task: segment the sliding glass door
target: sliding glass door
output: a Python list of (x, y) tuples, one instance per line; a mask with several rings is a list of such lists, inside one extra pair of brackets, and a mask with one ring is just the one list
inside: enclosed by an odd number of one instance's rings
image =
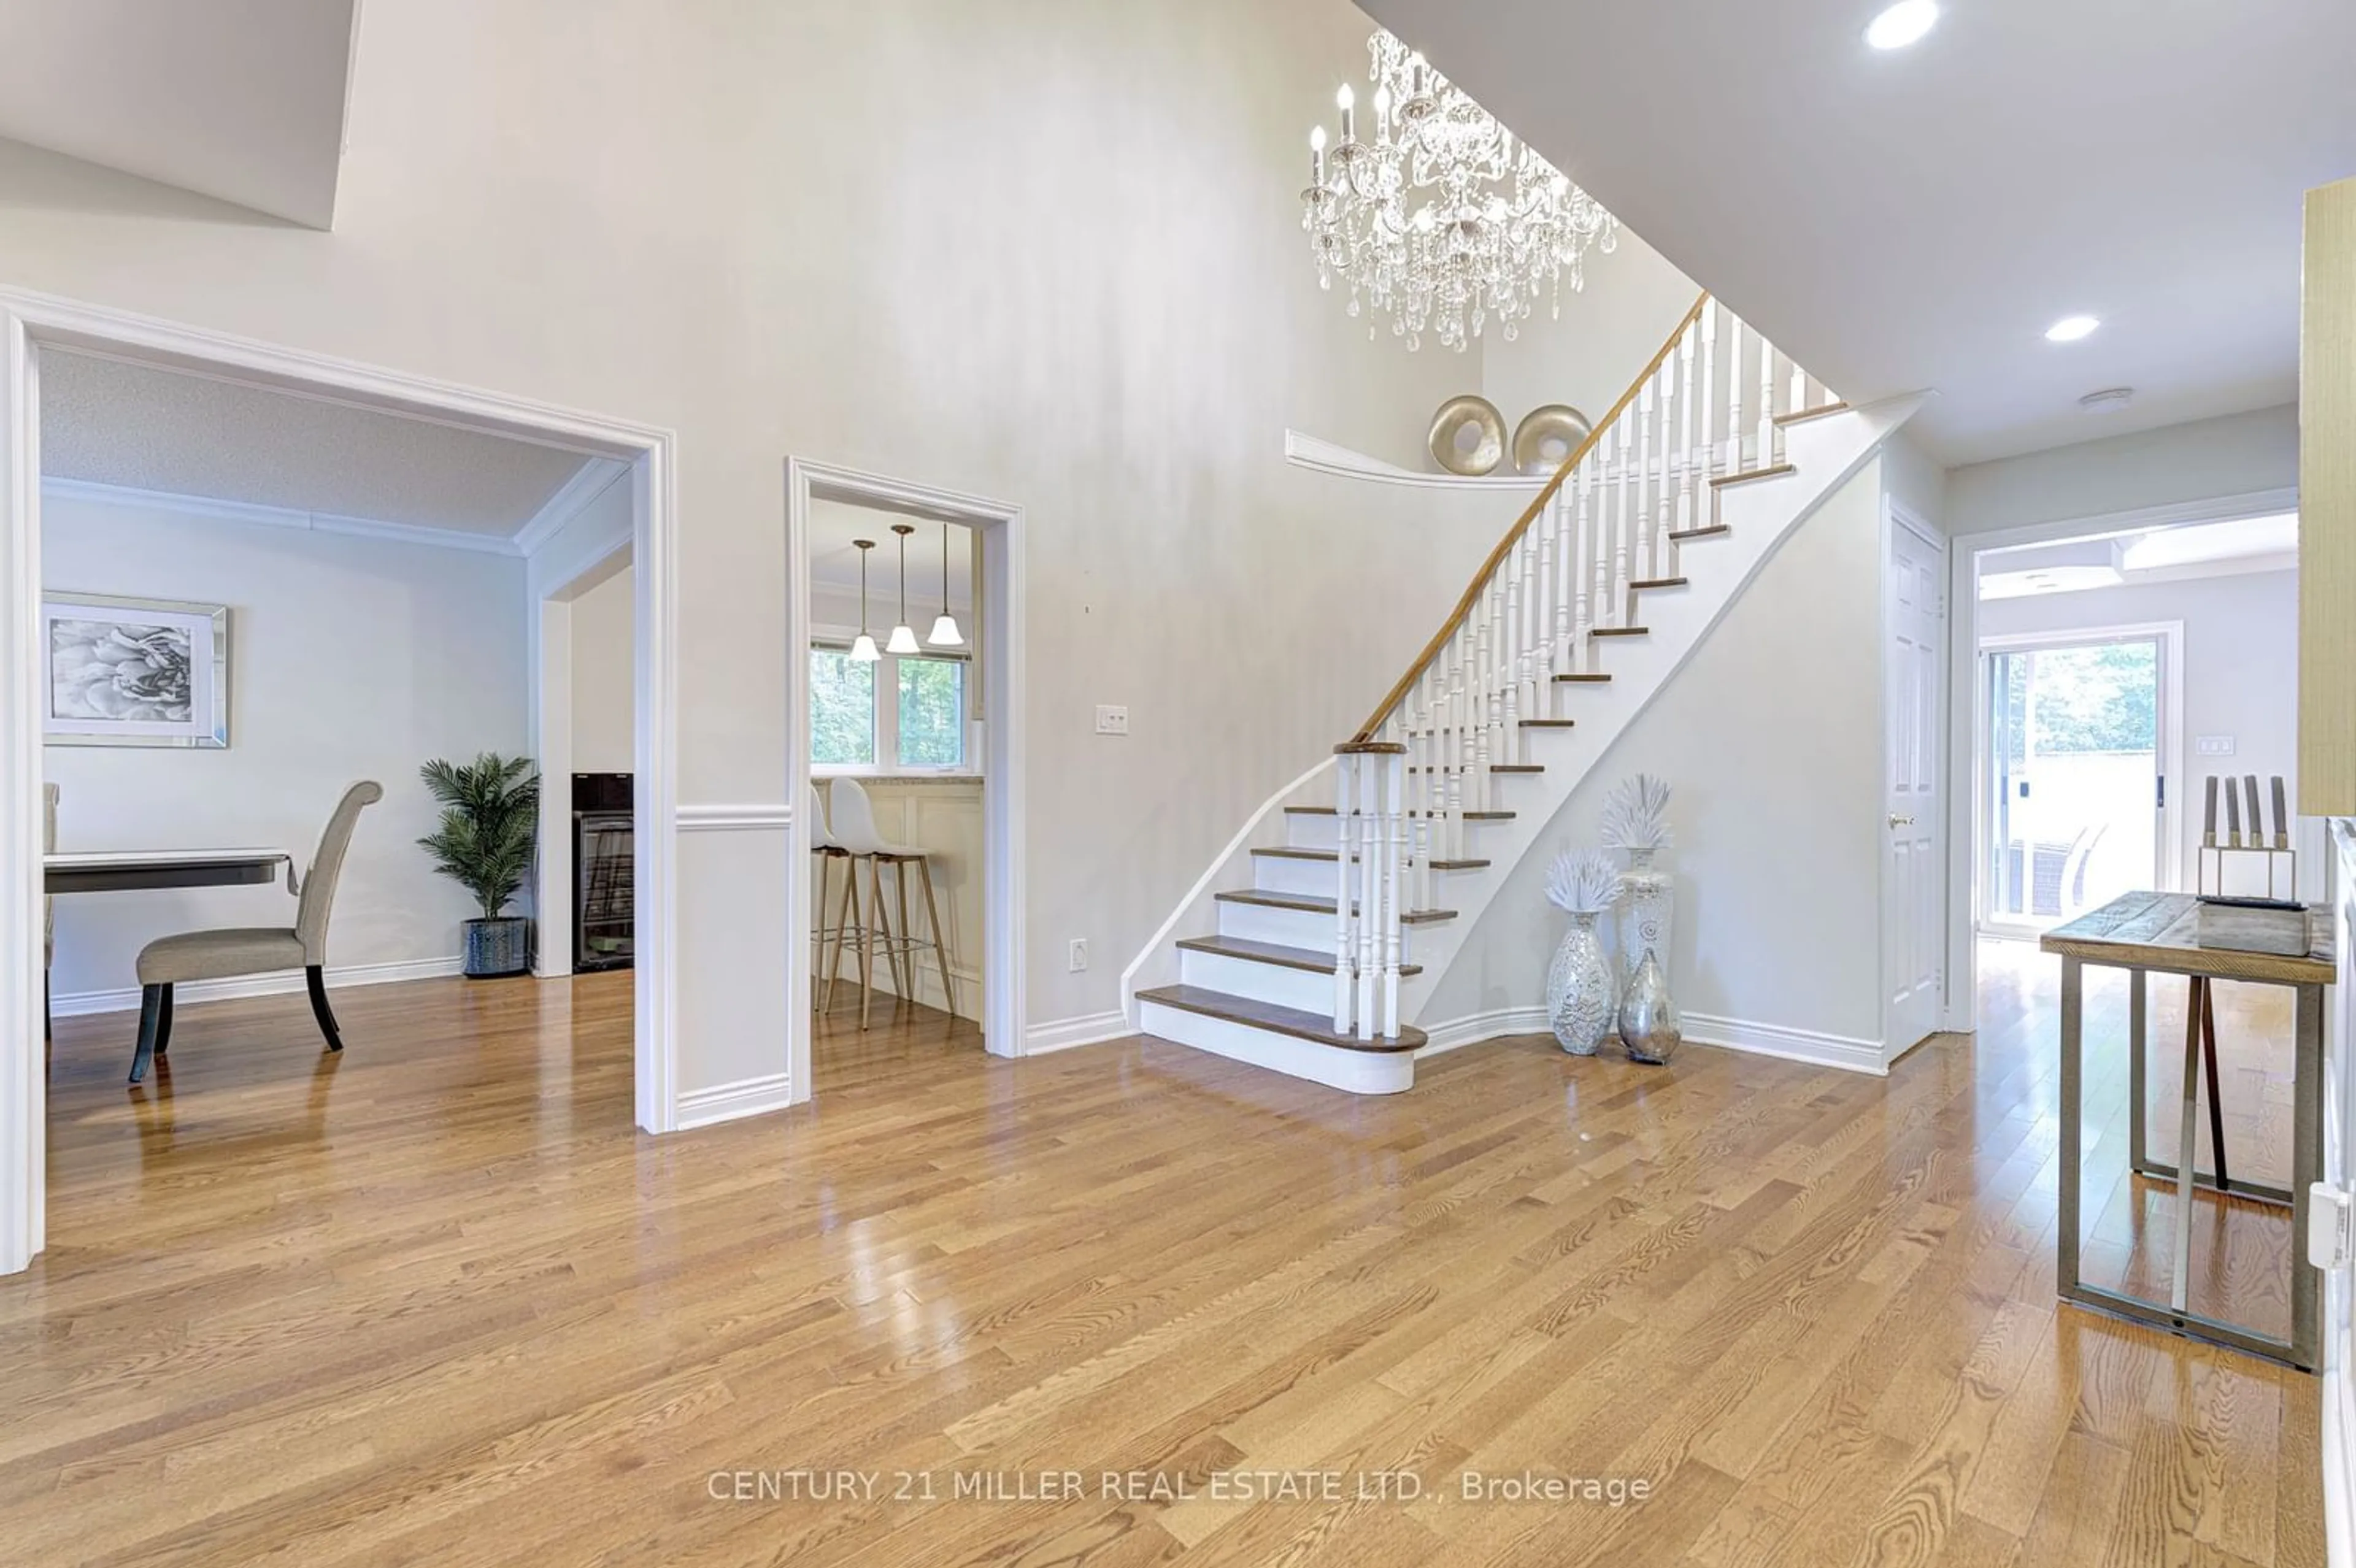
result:
[(2167, 634), (2155, 631), (2119, 635), (1993, 640), (1983, 646), (1984, 714), (1980, 915), (1984, 930), (2032, 935), (2131, 891), (2159, 888), (2168, 874), (2164, 778)]

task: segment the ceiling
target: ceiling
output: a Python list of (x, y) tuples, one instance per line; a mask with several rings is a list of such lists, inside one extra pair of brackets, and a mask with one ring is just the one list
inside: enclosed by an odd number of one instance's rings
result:
[(908, 611), (918, 632), (924, 631), (941, 609), (942, 529), (948, 528), (950, 606), (963, 615), (971, 606), (971, 531), (963, 527), (814, 497), (808, 515), (806, 539), (813, 584), (856, 593), (861, 584), (859, 552), (851, 540), (863, 538), (876, 541), (868, 570), (873, 627), (888, 629), (898, 605), (898, 541), (889, 529), (895, 521), (912, 524), (916, 530), (907, 538)]
[(1985, 551), (1978, 555), (1978, 597), (1992, 600), (2264, 571), (2297, 571), (2298, 517), (2295, 512), (2217, 522), (2191, 523)]
[[(1887, 0), (1648, 0), (1642, 5), (1583, 5), (1556, 0), (1360, 0), (1661, 251), (1852, 401), (1927, 388), (1939, 394), (1910, 427), (1948, 465), (2289, 401), (2296, 396), (2302, 192), (2356, 172), (2356, 5), (2342, 0), (1947, 0), (1937, 27), (1915, 47), (1882, 54), (1864, 45), (1862, 31)], [(2102, 317), (2102, 329), (2076, 345), (2047, 344), (2044, 328), (2075, 312)], [(2097, 417), (2077, 408), (2083, 394), (2124, 384), (2136, 392), (2130, 408)]]
[(333, 221), (359, 0), (0, 0), (0, 135), (239, 205), (269, 216), (323, 230)]
[(590, 464), (618, 474), (625, 465), (578, 452), (193, 373), (48, 349), (40, 360), (42, 476), (439, 531), (511, 539)]

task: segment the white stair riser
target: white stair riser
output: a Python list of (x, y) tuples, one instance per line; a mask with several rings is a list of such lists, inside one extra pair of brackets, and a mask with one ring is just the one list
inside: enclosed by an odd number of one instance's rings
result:
[(1333, 975), (1194, 950), (1181, 950), (1182, 983), (1322, 1015), (1330, 1015), (1334, 1006), (1334, 983)]
[(1287, 814), (1287, 845), (1292, 848), (1331, 851), (1336, 848), (1338, 834), (1338, 819), (1335, 816), (1309, 814)]
[(1322, 1045), (1290, 1036), (1149, 1001), (1140, 1001), (1140, 1021), (1144, 1033), (1357, 1094), (1399, 1093), (1413, 1086), (1414, 1053), (1409, 1051), (1376, 1053)]
[[(1336, 940), (1335, 919), (1330, 912), (1299, 911), (1225, 901), (1218, 901), (1218, 934), (1301, 948), (1322, 954), (1333, 950)], [(1401, 962), (1413, 962), (1413, 928), (1401, 931)]]
[(1283, 857), (1254, 856), (1254, 885), (1258, 891), (1334, 898), (1340, 869), (1335, 862), (1296, 859)]

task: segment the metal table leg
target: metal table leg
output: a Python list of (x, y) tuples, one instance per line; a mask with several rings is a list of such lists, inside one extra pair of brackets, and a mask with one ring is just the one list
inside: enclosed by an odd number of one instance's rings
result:
[(2059, 1293), (2074, 1297), (2080, 1290), (2080, 1256), (2083, 1062), (2082, 1058), (2083, 995), (2082, 960), (2064, 955), (2062, 973), (2057, 1270)]
[(2170, 1306), (2180, 1314), (2189, 1308), (2189, 1268), (2192, 1221), (2200, 1074), (2201, 1018), (2200, 979), (2193, 979), (2194, 995), (2188, 999), (2179, 1127), (2179, 1169), (2177, 1183), (2176, 1231), (2171, 1281)]
[(2130, 1167), (2136, 1172), (2144, 1172), (2147, 1168), (2147, 971), (2129, 970), (2130, 1118)]
[(2292, 1211), (2291, 1360), (2304, 1371), (2319, 1368), (2321, 1272), (2308, 1264), (2306, 1254), (2310, 1186), (2323, 1179), (2320, 1102), (2323, 1093), (2324, 988), (2319, 986), (2296, 987), (2296, 1038), (2293, 1171), (2291, 1177)]

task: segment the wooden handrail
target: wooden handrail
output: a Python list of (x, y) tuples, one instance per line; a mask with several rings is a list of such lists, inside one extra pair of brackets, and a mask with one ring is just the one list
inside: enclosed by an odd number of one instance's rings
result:
[(1596, 423), (1488, 555), (1447, 620), (1355, 735), (1354, 742), (1368, 741), (1470, 615), (1488, 582), (1515, 544), (1558, 493), (1564, 483), (1648, 384), (1685, 335), (1698, 320), (1710, 296), (1705, 290), (1641, 373), (1629, 385), (1601, 422)]

